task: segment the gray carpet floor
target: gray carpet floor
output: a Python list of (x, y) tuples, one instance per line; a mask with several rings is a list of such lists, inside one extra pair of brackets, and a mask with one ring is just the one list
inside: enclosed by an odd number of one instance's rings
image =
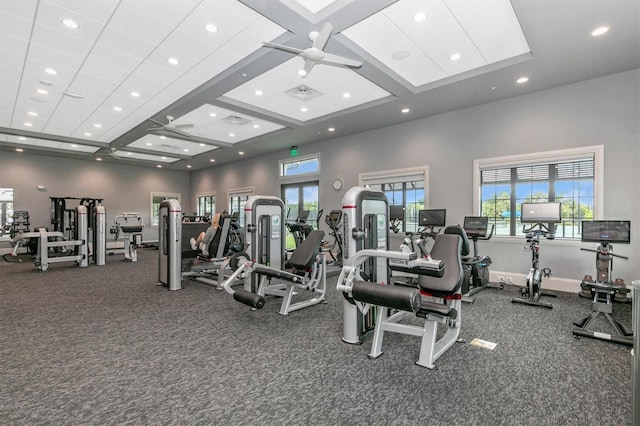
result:
[[(628, 347), (571, 336), (572, 322), (590, 314), (590, 301), (571, 294), (560, 294), (551, 310), (509, 303), (517, 288), (489, 289), (476, 295), (476, 303), (463, 305), (461, 337), (468, 343), (457, 343), (437, 361), (436, 371), (415, 366), (419, 350), (419, 338), (387, 333), (381, 358), (369, 361), (370, 335), (361, 346), (342, 343), (342, 297), (335, 289), (335, 278), (328, 279), (328, 303), (281, 316), (277, 313), (281, 300), (268, 298), (265, 308), (253, 312), (213, 286), (185, 280), (183, 290), (172, 292), (157, 285), (157, 250), (140, 248), (138, 263), (127, 263), (117, 256), (107, 258), (107, 266), (79, 269), (68, 263), (52, 264), (47, 272), (37, 272), (31, 263), (0, 263), (0, 424), (13, 425), (439, 425), (631, 425), (632, 358)], [(630, 327), (631, 304), (616, 304), (616, 317)], [(468, 344), (474, 337), (497, 343), (495, 350), (482, 349)], [(603, 321), (593, 326), (609, 332), (608, 324)]]

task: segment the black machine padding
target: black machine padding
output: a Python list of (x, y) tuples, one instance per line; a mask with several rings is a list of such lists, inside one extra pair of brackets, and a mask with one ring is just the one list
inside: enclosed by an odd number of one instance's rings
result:
[(262, 266), (257, 264), (253, 268), (254, 272), (260, 275), (264, 275), (270, 277), (288, 280), (293, 282), (298, 281), (302, 281), (303, 277), (299, 275), (286, 271), (281, 270), (266, 266)]
[(421, 301), (419, 291), (415, 288), (391, 285), (382, 285), (378, 283), (374, 283), (361, 281), (355, 281), (352, 290), (353, 299), (365, 303), (397, 309), (410, 312), (414, 312), (419, 309)]
[(437, 235), (431, 252), (431, 257), (444, 261), (445, 267), (444, 275), (440, 278), (436, 278), (420, 274), (418, 282), (420, 289), (435, 295), (442, 294), (447, 295), (456, 293), (460, 288), (464, 279), (464, 273), (461, 261), (462, 238), (458, 234), (446, 233)]
[(294, 268), (300, 270), (309, 269), (313, 264), (320, 250), (321, 244), (325, 234), (324, 231), (318, 230), (312, 230), (309, 234), (295, 250), (294, 250), (288, 263)]
[(121, 226), (121, 229), (123, 233), (138, 233), (142, 232), (142, 226), (140, 225), (128, 225), (130, 226), (124, 225), (126, 226)]
[(448, 317), (456, 320), (457, 315), (457, 311), (445, 304), (435, 302), (423, 301), (419, 309), (416, 313), (416, 316), (424, 318), (430, 314), (435, 314), (444, 317)]
[(260, 309), (265, 305), (265, 300), (263, 297), (251, 292), (246, 291), (242, 289), (234, 290), (233, 296), (234, 300), (235, 300), (256, 309)]

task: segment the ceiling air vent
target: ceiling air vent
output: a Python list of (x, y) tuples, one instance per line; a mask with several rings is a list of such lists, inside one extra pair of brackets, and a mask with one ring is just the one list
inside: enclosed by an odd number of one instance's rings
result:
[(309, 87), (304, 85), (300, 85), (289, 90), (285, 93), (290, 96), (297, 99), (306, 101), (312, 99), (323, 94)]
[(222, 120), (229, 124), (236, 125), (244, 125), (250, 122), (250, 120), (249, 119), (234, 115), (230, 115), (226, 117)]

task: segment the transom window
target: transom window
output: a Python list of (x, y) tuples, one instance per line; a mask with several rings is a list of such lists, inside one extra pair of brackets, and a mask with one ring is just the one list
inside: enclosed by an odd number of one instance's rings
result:
[(279, 161), (279, 176), (282, 177), (295, 176), (311, 174), (316, 174), (320, 172), (320, 158), (319, 154), (312, 154), (314, 155), (303, 156)]

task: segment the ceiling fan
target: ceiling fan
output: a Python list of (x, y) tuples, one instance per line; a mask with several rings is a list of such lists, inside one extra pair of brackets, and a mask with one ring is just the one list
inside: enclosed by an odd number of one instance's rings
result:
[(152, 118), (148, 118), (148, 120), (160, 126), (148, 129), (147, 130), (152, 132), (157, 131), (163, 131), (172, 132), (179, 135), (187, 137), (191, 137), (193, 135), (181, 129), (193, 128), (195, 124), (173, 124), (174, 116), (166, 116), (168, 123), (164, 124)]
[(333, 29), (332, 25), (328, 22), (323, 25), (320, 31), (313, 31), (309, 33), (309, 38), (313, 43), (311, 47), (304, 49), (300, 49), (284, 45), (268, 42), (263, 42), (264, 46), (278, 49), (298, 54), (303, 58), (305, 63), (303, 69), (298, 72), (302, 77), (306, 76), (317, 62), (335, 65), (340, 65), (357, 68), (363, 64), (359, 61), (336, 55), (325, 53), (324, 49), (332, 33)]

